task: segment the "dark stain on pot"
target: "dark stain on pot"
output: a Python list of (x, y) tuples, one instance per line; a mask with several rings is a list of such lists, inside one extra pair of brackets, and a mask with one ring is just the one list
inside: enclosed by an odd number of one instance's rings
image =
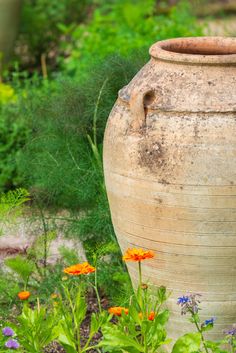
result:
[(195, 139), (199, 138), (199, 128), (197, 122), (194, 126), (194, 138), (197, 138)]
[(171, 183), (169, 182), (165, 179), (161, 179), (157, 181), (160, 182), (158, 183), (165, 185), (167, 185)]
[(159, 197), (155, 197), (157, 198), (153, 198), (157, 201), (158, 204), (162, 204), (163, 202), (163, 200)]
[(139, 147), (138, 162), (140, 166), (145, 168), (149, 170), (151, 172), (156, 174), (159, 171), (164, 169), (166, 163), (165, 162), (165, 155), (163, 146), (161, 143), (157, 142), (149, 143), (151, 142), (146, 139), (142, 141), (141, 140)]
[(173, 154), (169, 154), (169, 147), (166, 142), (166, 138), (163, 132), (157, 141), (153, 140), (153, 137), (148, 134), (142, 139), (139, 142), (138, 147), (138, 151), (137, 162), (140, 167), (146, 169), (148, 173), (153, 174), (153, 178), (159, 183), (163, 185), (167, 185), (171, 183), (175, 183), (177, 178), (183, 171), (184, 156), (178, 144), (176, 144)]
[(151, 143), (147, 141), (143, 141), (140, 143), (139, 156), (139, 165), (143, 167), (147, 167), (148, 169), (152, 171), (156, 170), (156, 167), (162, 165), (164, 160), (163, 148), (159, 142), (155, 142)]

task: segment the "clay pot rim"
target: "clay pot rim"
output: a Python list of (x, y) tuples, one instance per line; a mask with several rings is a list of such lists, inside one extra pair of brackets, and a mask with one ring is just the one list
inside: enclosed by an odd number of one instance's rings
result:
[(156, 59), (164, 61), (188, 63), (197, 64), (204, 64), (209, 65), (214, 64), (218, 65), (231, 64), (236, 64), (236, 38), (232, 37), (184, 37), (182, 38), (178, 38), (165, 40), (157, 42), (151, 46), (149, 52), (152, 57)]

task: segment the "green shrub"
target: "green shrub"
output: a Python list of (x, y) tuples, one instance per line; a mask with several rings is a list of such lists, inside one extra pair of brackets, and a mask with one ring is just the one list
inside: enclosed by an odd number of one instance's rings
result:
[(21, 183), (21, 178), (18, 172), (18, 167), (16, 162), (19, 152), (25, 144), (29, 135), (29, 129), (27, 125), (23, 119), (17, 115), (18, 113), (15, 107), (8, 106), (7, 108), (5, 107), (0, 108), (0, 192), (6, 191), (11, 188), (19, 186)]
[(1, 302), (0, 309), (0, 320), (8, 318), (9, 319), (10, 312), (12, 312), (12, 308), (15, 303), (16, 305), (17, 299), (17, 293), (18, 293), (20, 289), (18, 284), (12, 276), (12, 275), (7, 274), (0, 270), (0, 304)]
[[(101, 166), (101, 159), (103, 135), (107, 118), (117, 96), (117, 91), (123, 86), (128, 83), (145, 61), (144, 55), (134, 52), (134, 56), (129, 59), (125, 59), (121, 57), (112, 57), (104, 62), (96, 63), (91, 70), (91, 77), (79, 85), (76, 81), (68, 80), (57, 83), (50, 94), (38, 98), (37, 94), (28, 96), (26, 114), (27, 122), (32, 130), (31, 136), (18, 158), (18, 164), (24, 178), (24, 182), (31, 191), (32, 198), (40, 208), (66, 208), (70, 210), (71, 214), (68, 220), (67, 234), (71, 236), (79, 236), (84, 243), (88, 258), (92, 256), (93, 248), (111, 241), (116, 243), (110, 216), (109, 208), (105, 191)], [(104, 263), (105, 273), (101, 281), (103, 287), (108, 296), (113, 297), (117, 294), (117, 282), (122, 284), (120, 288), (124, 293), (124, 285), (129, 280), (119, 259), (120, 251), (116, 244), (116, 252), (109, 263)], [(98, 151), (98, 161), (95, 156), (91, 143), (95, 138)], [(111, 289), (110, 280), (112, 276), (116, 276), (116, 283)], [(96, 133), (94, 136), (94, 118), (96, 114)], [(118, 276), (118, 272), (124, 273), (122, 278)], [(90, 141), (87, 136), (91, 136)]]
[(29, 78), (28, 72), (20, 72), (17, 65), (15, 71), (10, 73), (5, 79), (7, 79), (9, 84), (0, 84), (0, 193), (17, 187), (21, 187), (23, 182), (18, 163), (18, 158), (21, 150), (27, 143), (31, 135), (32, 127), (29, 122), (29, 115), (36, 111), (41, 104), (42, 98), (50, 93), (52, 94), (54, 90), (54, 82), (49, 82), (46, 80), (42, 80), (37, 74)]
[(70, 43), (67, 36), (67, 43), (62, 41), (63, 46), (69, 54), (68, 58), (61, 61), (62, 66), (71, 73), (76, 73), (80, 76), (89, 72), (89, 68), (94, 58), (102, 58), (115, 53), (123, 56), (127, 56), (131, 54), (133, 50), (143, 48), (147, 52), (150, 45), (159, 40), (168, 38), (190, 36), (202, 35), (202, 31), (192, 14), (190, 2), (186, 1), (179, 1), (177, 5), (172, 7), (169, 14), (161, 15), (156, 13), (156, 0), (145, 0), (145, 6), (143, 0), (120, 0), (118, 1), (99, 2), (99, 6), (95, 9), (92, 19), (89, 23), (84, 23), (77, 26), (71, 33)]
[(43, 0), (25, 0), (23, 5), (18, 48), (21, 55), (21, 48), (23, 48), (24, 52), (21, 59), (40, 65), (41, 54), (50, 54), (49, 57), (56, 57), (58, 50), (58, 44), (61, 40), (61, 28), (67, 24), (71, 26), (75, 23), (79, 23), (84, 20), (87, 15), (88, 9), (91, 4), (91, 0), (49, 0), (51, 1)]
[[(28, 97), (28, 106), (33, 107), (26, 112), (29, 124), (32, 130), (31, 138), (22, 151), (18, 162), (27, 185), (33, 189), (33, 196), (35, 191), (37, 195), (49, 204), (61, 208), (67, 208), (73, 210), (97, 207), (100, 199), (104, 193), (102, 172), (94, 157), (94, 153), (88, 139), (88, 135), (94, 138), (93, 120), (96, 109), (96, 143), (101, 157), (103, 134), (107, 118), (117, 96), (117, 91), (126, 84), (142, 65), (144, 60), (137, 55), (135, 60), (113, 57), (103, 63), (97, 64), (91, 71), (91, 77), (82, 84), (68, 80), (58, 83), (56, 91), (40, 100), (40, 104), (33, 102), (38, 100), (37, 95)], [(106, 84), (103, 89), (98, 103), (101, 88), (106, 80)]]

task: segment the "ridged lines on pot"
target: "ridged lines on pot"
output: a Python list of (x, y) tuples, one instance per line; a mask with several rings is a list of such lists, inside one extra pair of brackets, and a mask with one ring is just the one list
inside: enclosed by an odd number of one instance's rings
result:
[(202, 220), (192, 220), (164, 217), (160, 217), (157, 212), (156, 219), (152, 214), (149, 219), (145, 222), (140, 223), (139, 214), (134, 212), (134, 210), (127, 215), (126, 211), (127, 209), (124, 205), (123, 212), (120, 210), (115, 211), (113, 217), (119, 222), (124, 222), (127, 224), (126, 228), (132, 229), (132, 224), (135, 227), (140, 226), (148, 233), (150, 229), (159, 232), (176, 233), (180, 232), (189, 234), (196, 235), (196, 241), (201, 241), (206, 242), (211, 239), (213, 242), (212, 236), (219, 236), (219, 232), (222, 232), (222, 241), (230, 241), (230, 238), (234, 245), (235, 235), (235, 230), (236, 222), (232, 221), (213, 221), (209, 222)]
[[(196, 280), (193, 273), (190, 281), (191, 285), (191, 291), (189, 288), (190, 286), (189, 281), (177, 280), (174, 270), (168, 280), (164, 271), (158, 271), (154, 274), (155, 269), (148, 265), (145, 269), (147, 273), (144, 277), (144, 282), (154, 284), (152, 285), (159, 286), (164, 285), (172, 294), (169, 301), (177, 302), (177, 298), (182, 295), (190, 292), (195, 293), (202, 293), (202, 299), (206, 302), (220, 303), (220, 302), (229, 304), (227, 303), (231, 302), (236, 303), (235, 286), (226, 285), (226, 288), (223, 281), (216, 283), (210, 283), (205, 280), (205, 284), (202, 279)], [(138, 273), (132, 265), (128, 265), (130, 273), (134, 276), (138, 275)], [(224, 292), (222, 294), (221, 292), (224, 286)], [(232, 315), (235, 317), (232, 309), (231, 311)], [(175, 285), (175, 289), (173, 291), (173, 284)], [(228, 315), (227, 314), (222, 311), (222, 314)], [(204, 313), (205, 315), (209, 315), (209, 313)], [(232, 295), (232, 291), (234, 292)]]
[[(151, 179), (149, 175), (145, 180), (142, 176), (137, 176), (137, 173), (124, 171), (124, 173), (120, 170), (116, 171), (114, 170), (106, 169), (106, 172), (112, 180), (112, 184), (109, 190), (116, 189), (119, 191), (120, 186), (128, 185), (133, 188), (140, 187), (137, 189), (142, 189), (147, 192), (170, 193), (174, 195), (176, 194), (197, 195), (209, 196), (209, 194), (212, 196), (236, 196), (236, 180), (234, 180), (235, 184), (231, 183), (223, 185), (210, 185), (202, 184), (204, 185), (196, 184), (194, 185), (189, 183), (187, 184), (170, 184), (160, 183), (154, 178)], [(109, 179), (107, 182), (107, 189), (109, 186)]]
[[(141, 232), (141, 235), (137, 234), (133, 234), (125, 232), (120, 232), (118, 227), (115, 227), (116, 231), (117, 231), (119, 236), (123, 239), (132, 240), (132, 244), (137, 247), (142, 247), (156, 251), (163, 254), (173, 254), (176, 256), (184, 256), (188, 257), (193, 256), (199, 256), (199, 261), (203, 257), (213, 258), (218, 257), (222, 258), (224, 260), (236, 256), (236, 246), (216, 246), (209, 244), (202, 245), (202, 246), (191, 244), (187, 245), (168, 242), (162, 242), (159, 240), (150, 239), (146, 234), (144, 239), (143, 237), (143, 232)], [(153, 237), (158, 235), (155, 231)], [(179, 234), (176, 238), (176, 241), (178, 241)], [(145, 246), (142, 245), (145, 243)], [(224, 251), (224, 254), (221, 252)]]
[(151, 190), (145, 182), (141, 183), (141, 182), (137, 183), (139, 186), (136, 191), (136, 187), (131, 188), (129, 184), (122, 184), (122, 190), (118, 185), (114, 185), (111, 187), (108, 182), (107, 189), (111, 194), (117, 192), (117, 189), (120, 197), (142, 200), (145, 195), (145, 200), (149, 201), (155, 201), (167, 206), (178, 207), (184, 207), (206, 209), (228, 209), (230, 212), (230, 209), (236, 209), (236, 195), (212, 195), (209, 193), (208, 195), (186, 194), (183, 192), (182, 194), (178, 193), (171, 194), (171, 191), (165, 192)]

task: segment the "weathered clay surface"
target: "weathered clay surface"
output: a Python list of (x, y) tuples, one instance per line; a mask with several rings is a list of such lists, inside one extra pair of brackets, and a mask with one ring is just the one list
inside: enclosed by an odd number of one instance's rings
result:
[[(189, 292), (197, 292), (203, 294), (202, 314), (203, 320), (216, 315), (217, 319), (213, 335), (216, 339), (220, 337), (224, 329), (236, 321), (236, 39), (228, 38), (203, 38), (177, 39), (156, 43), (150, 50), (152, 58), (125, 88), (119, 92), (119, 97), (109, 117), (104, 140), (104, 167), (106, 184), (113, 222), (119, 243), (123, 250), (128, 247), (141, 247), (154, 250), (157, 254), (156, 259), (144, 263), (144, 272), (146, 279), (156, 285), (165, 285), (172, 293), (169, 303), (173, 313), (169, 330), (171, 336), (175, 337), (189, 330), (186, 319), (180, 316), (176, 302), (178, 297)], [(137, 275), (137, 267), (130, 263), (129, 270), (134, 282)]]

